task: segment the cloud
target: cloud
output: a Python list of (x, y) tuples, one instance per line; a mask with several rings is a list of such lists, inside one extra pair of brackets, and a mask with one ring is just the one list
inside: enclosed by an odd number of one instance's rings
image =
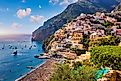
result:
[(49, 0), (49, 2), (53, 4), (56, 4), (60, 1), (58, 0)]
[(9, 11), (9, 8), (0, 8), (0, 12), (5, 12)]
[(40, 10), (42, 8), (40, 4), (39, 6)]
[(60, 2), (60, 5), (68, 5), (72, 3), (74, 3), (80, 0), (62, 0), (64, 1)]
[(67, 6), (68, 5), (72, 3), (74, 3), (80, 0), (50, 0), (49, 2), (54, 4), (65, 5)]
[(17, 14), (18, 18), (22, 19), (23, 18), (30, 15), (32, 10), (30, 9), (32, 8), (27, 8), (25, 9), (19, 9), (17, 12)]
[(22, 25), (18, 23), (14, 22), (13, 22), (11, 26), (11, 28), (16, 29), (18, 29), (22, 27)]
[(9, 8), (6, 8), (6, 11), (9, 11)]
[(37, 15), (35, 16), (30, 16), (30, 21), (34, 23), (39, 23), (44, 20), (44, 17), (42, 16)]
[(62, 0), (64, 1), (59, 4), (62, 5), (69, 5), (69, 3), (70, 5), (69, 0)]
[(25, 0), (20, 1), (23, 3), (24, 3), (27, 1)]
[(22, 33), (20, 31), (22, 28), (25, 29), (23, 26), (23, 25), (20, 24), (15, 22), (11, 23), (10, 26), (9, 26), (2, 22), (0, 22), (0, 35), (4, 35), (15, 34)]

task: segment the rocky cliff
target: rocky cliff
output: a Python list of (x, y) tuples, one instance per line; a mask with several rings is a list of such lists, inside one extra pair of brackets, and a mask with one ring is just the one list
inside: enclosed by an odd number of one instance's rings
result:
[(47, 38), (51, 35), (57, 30), (63, 26), (65, 24), (78, 16), (82, 13), (94, 13), (98, 11), (107, 12), (109, 12), (114, 9), (115, 6), (118, 5), (120, 0), (83, 0), (79, 1), (75, 3), (71, 4), (61, 13), (56, 16), (54, 16), (54, 17), (50, 19), (45, 22), (44, 21), (44, 25), (40, 27), (32, 33), (32, 40), (41, 41), (45, 40)]

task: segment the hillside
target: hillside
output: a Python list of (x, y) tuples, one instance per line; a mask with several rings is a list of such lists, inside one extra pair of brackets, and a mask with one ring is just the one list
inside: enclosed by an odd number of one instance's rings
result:
[(119, 11), (121, 11), (121, 2), (114, 10), (114, 12)]
[(71, 4), (61, 13), (56, 16), (54, 16), (54, 17), (50, 19), (45, 22), (44, 21), (44, 25), (40, 27), (32, 33), (32, 40), (41, 41), (45, 40), (47, 38), (57, 30), (63, 26), (65, 24), (78, 16), (82, 13), (90, 13), (90, 14), (94, 13), (98, 11), (107, 12), (109, 12), (114, 9), (115, 6), (119, 4), (120, 3), (116, 0), (81, 0), (83, 1), (79, 1), (75, 3)]

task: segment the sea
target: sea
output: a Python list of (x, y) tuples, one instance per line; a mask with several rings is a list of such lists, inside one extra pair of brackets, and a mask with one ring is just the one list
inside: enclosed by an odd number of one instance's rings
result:
[[(31, 35), (3, 35), (5, 36), (0, 36), (0, 81), (14, 81), (18, 78), (24, 75), (32, 70), (32, 69), (33, 68), (37, 67), (39, 65), (44, 63), (45, 61), (46, 63), (46, 59), (38, 59), (33, 57), (40, 54), (42, 54), (44, 52), (42, 48), (42, 43), (40, 42), (32, 42), (31, 39)], [(17, 51), (17, 55), (13, 54), (13, 53)], [(28, 67), (32, 67), (32, 68), (28, 68)]]

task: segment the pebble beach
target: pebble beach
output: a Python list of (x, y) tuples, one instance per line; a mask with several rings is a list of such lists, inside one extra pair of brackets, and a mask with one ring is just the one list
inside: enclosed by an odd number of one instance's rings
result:
[(50, 78), (54, 70), (54, 66), (57, 62), (53, 59), (48, 59), (46, 62), (39, 66), (35, 69), (23, 76), (16, 80), (14, 81), (49, 81)]

